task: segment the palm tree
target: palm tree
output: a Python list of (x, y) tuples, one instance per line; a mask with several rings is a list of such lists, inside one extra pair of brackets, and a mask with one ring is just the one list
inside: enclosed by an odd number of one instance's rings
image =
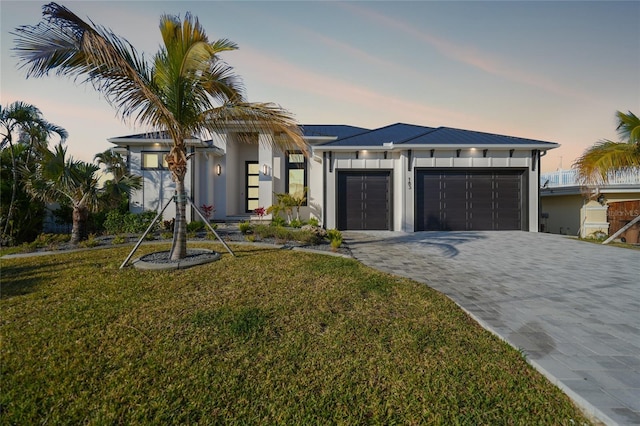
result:
[(185, 139), (197, 135), (205, 135), (220, 131), (230, 122), (243, 124), (247, 132), (269, 131), (286, 137), (272, 138), (272, 143), (284, 148), (297, 147), (307, 153), (306, 146), (296, 122), (289, 113), (276, 105), (265, 103), (250, 103), (245, 100), (242, 85), (234, 70), (219, 57), (221, 53), (237, 49), (234, 43), (225, 39), (210, 42), (198, 20), (188, 13), (182, 21), (176, 16), (163, 15), (159, 21), (163, 45), (150, 63), (128, 42), (106, 29), (84, 21), (63, 6), (52, 2), (43, 7), (43, 20), (35, 26), (23, 26), (16, 29), (16, 50), (20, 59), (21, 68), (26, 68), (27, 77), (41, 77), (54, 70), (58, 75), (82, 77), (100, 91), (123, 119), (131, 119), (137, 124), (168, 133), (174, 142), (166, 160), (176, 186), (176, 213), (173, 242), (170, 257), (174, 260), (186, 257), (186, 208), (187, 196), (184, 183), (187, 163)]
[[(6, 219), (10, 205), (16, 214), (12, 216), (6, 238), (3, 238), (3, 244), (18, 244), (24, 242), (33, 241), (36, 236), (41, 233), (45, 215), (45, 203), (34, 201), (24, 189), (24, 183), (22, 177), (18, 174), (18, 184), (14, 185), (15, 181), (14, 177), (16, 168), (12, 166), (12, 159), (20, 169), (20, 165), (32, 164), (37, 157), (26, 144), (16, 143), (12, 150), (7, 147), (0, 151), (0, 215)], [(13, 198), (13, 203), (9, 202)]]
[(66, 156), (66, 148), (59, 144), (51, 151), (45, 147), (41, 147), (39, 160), (30, 169), (25, 167), (23, 171), (25, 178), (25, 188), (29, 194), (36, 199), (48, 203), (58, 202), (70, 204), (73, 210), (72, 217), (73, 223), (70, 243), (75, 244), (87, 238), (87, 224), (89, 212), (97, 210), (100, 204), (99, 199), (100, 194), (96, 172), (100, 169), (97, 165), (75, 160)]
[(606, 184), (609, 178), (614, 172), (640, 169), (640, 118), (631, 112), (623, 113), (617, 110), (616, 117), (618, 122), (617, 129), (621, 142), (616, 142), (608, 140), (601, 140), (586, 150), (576, 161), (573, 166), (577, 171), (579, 180), (584, 186)]
[[(15, 209), (15, 200), (19, 183), (18, 168), (16, 161), (15, 145), (13, 141), (15, 134), (19, 135), (19, 142), (28, 146), (28, 150), (46, 145), (48, 137), (53, 134), (59, 135), (61, 142), (65, 141), (68, 135), (66, 130), (45, 120), (40, 110), (33, 105), (18, 101), (4, 108), (0, 106), (0, 128), (2, 140), (0, 142), (0, 152), (8, 147), (10, 153), (12, 172), (12, 191), (2, 234), (2, 240), (10, 240), (13, 236), (10, 229)], [(29, 159), (31, 156), (28, 152), (25, 158)]]
[(140, 189), (142, 186), (142, 177), (129, 172), (126, 163), (120, 154), (108, 149), (101, 153), (96, 154), (94, 158), (98, 165), (104, 165), (104, 171), (113, 177), (106, 181), (103, 188), (103, 194), (107, 199), (107, 204), (112, 208), (119, 207), (126, 199), (123, 197), (128, 196), (132, 189)]

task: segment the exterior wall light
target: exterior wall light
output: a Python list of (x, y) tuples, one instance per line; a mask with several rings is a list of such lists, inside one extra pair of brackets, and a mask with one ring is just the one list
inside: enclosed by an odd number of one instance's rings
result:
[(268, 173), (268, 166), (267, 164), (263, 164), (263, 174), (266, 176)]
[(219, 164), (217, 164), (215, 169), (216, 175), (220, 176), (221, 174), (221, 165)]

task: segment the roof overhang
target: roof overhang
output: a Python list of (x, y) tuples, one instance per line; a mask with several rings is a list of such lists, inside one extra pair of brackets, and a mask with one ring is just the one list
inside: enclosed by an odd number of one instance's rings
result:
[[(107, 141), (115, 145), (122, 146), (137, 146), (150, 145), (157, 144), (158, 146), (165, 145), (173, 145), (173, 139), (159, 138), (147, 138), (116, 137), (110, 138)], [(199, 139), (185, 139), (185, 146), (205, 147), (209, 145), (207, 143)]]
[(428, 145), (420, 144), (395, 144), (392, 142), (381, 145), (371, 146), (358, 146), (354, 145), (348, 146), (324, 146), (323, 144), (314, 148), (321, 151), (360, 151), (364, 150), (371, 151), (401, 151), (410, 149), (418, 151), (422, 150), (427, 151), (432, 149), (445, 150), (468, 149), (481, 149), (504, 150), (529, 150), (534, 149), (544, 151), (557, 148), (561, 145), (556, 143), (532, 144), (439, 144), (432, 144)]
[(338, 138), (334, 136), (304, 136), (304, 140), (309, 144), (314, 146), (321, 145), (335, 141)]

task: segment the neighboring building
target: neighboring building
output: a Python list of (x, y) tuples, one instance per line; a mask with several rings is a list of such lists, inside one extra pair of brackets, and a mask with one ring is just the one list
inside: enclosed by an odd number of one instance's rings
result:
[[(550, 173), (543, 173), (540, 177), (542, 213), (542, 231), (547, 232), (584, 237), (594, 236), (600, 233), (608, 235), (612, 235), (635, 217), (640, 215), (640, 171), (635, 171), (616, 173), (609, 177), (609, 182), (606, 186), (583, 188), (578, 184), (576, 170), (560, 170)], [(629, 242), (635, 243), (637, 238), (630, 233), (624, 237)]]
[[(194, 138), (186, 141), (190, 158), (185, 184), (196, 206), (215, 205), (214, 221), (250, 219), (255, 208), (274, 204), (275, 193), (299, 193), (303, 187), (308, 188), (306, 206), (301, 209), (301, 218), (315, 217), (326, 229), (357, 230), (390, 230), (411, 232), (425, 230), (522, 230), (536, 232), (539, 227), (539, 197), (540, 159), (547, 150), (559, 147), (556, 143), (442, 127), (435, 128), (399, 123), (373, 130), (344, 125), (306, 125), (301, 128), (310, 148), (308, 159), (297, 152), (282, 152), (268, 143), (274, 136), (266, 133), (255, 134), (255, 144), (237, 143), (237, 135), (243, 128), (231, 128), (207, 142)], [(127, 159), (131, 172), (142, 175), (145, 185), (131, 197), (130, 211), (159, 210), (173, 197), (174, 187), (169, 172), (163, 164), (163, 156), (170, 150), (171, 142), (163, 132), (113, 138), (109, 139)], [(164, 217), (173, 217), (175, 210), (170, 204)]]

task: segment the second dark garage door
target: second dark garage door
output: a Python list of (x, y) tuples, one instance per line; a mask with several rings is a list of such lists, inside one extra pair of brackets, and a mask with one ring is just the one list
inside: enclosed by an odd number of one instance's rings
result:
[(390, 171), (339, 171), (337, 194), (338, 230), (389, 230), (391, 225), (391, 176)]
[(526, 228), (527, 197), (524, 170), (418, 170), (416, 174), (416, 231), (434, 231), (487, 230), (521, 230)]

